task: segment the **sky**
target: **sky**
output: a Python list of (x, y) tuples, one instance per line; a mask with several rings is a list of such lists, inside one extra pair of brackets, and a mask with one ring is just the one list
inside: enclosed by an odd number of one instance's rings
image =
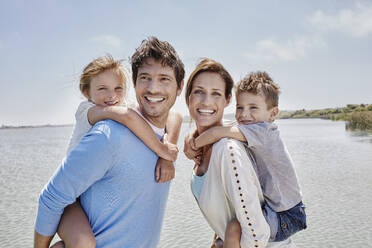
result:
[[(49, 0), (0, 0), (0, 125), (23, 125), (68, 124), (73, 123), (75, 110), (83, 98), (78, 89), (78, 78), (83, 68), (93, 59), (109, 53), (118, 59), (124, 59), (124, 65), (129, 68), (128, 59), (143, 40), (150, 36), (155, 36), (172, 44), (185, 64), (186, 80), (201, 58), (208, 57), (222, 63), (236, 82), (252, 71), (267, 71), (281, 88), (279, 108), (283, 110), (316, 109), (331, 107), (342, 107), (348, 104), (372, 103), (372, 1), (330, 0), (316, 0), (308, 1), (288, 0), (248, 1), (190, 0), (186, 1), (168, 0), (147, 1)], [(188, 115), (183, 93), (174, 105), (174, 110)], [(235, 98), (225, 112), (233, 114)], [(134, 100), (134, 93), (132, 88), (128, 96)]]

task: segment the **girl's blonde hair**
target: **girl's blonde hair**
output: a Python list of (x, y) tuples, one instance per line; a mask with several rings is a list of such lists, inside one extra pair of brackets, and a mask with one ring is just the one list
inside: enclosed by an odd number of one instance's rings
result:
[(95, 59), (86, 66), (81, 74), (80, 79), (79, 87), (82, 94), (85, 95), (84, 93), (90, 89), (90, 84), (93, 77), (107, 70), (112, 70), (118, 75), (124, 86), (125, 94), (128, 92), (128, 81), (129, 77), (127, 72), (122, 66), (122, 60), (115, 60), (109, 53), (105, 56), (99, 57)]

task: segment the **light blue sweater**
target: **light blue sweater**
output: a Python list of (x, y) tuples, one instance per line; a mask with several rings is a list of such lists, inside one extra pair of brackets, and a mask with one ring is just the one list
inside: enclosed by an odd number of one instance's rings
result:
[(38, 213), (36, 221), (36, 232), (48, 236), (55, 234), (64, 207), (74, 202), (76, 198), (80, 196), (81, 204), (87, 215), (96, 238), (97, 247), (133, 247), (137, 248), (144, 247), (156, 247), (158, 243), (169, 189), (169, 183), (156, 183), (154, 177), (155, 167), (158, 157), (126, 127), (109, 119), (98, 123), (83, 137), (78, 145), (69, 155), (55, 173), (40, 195)]

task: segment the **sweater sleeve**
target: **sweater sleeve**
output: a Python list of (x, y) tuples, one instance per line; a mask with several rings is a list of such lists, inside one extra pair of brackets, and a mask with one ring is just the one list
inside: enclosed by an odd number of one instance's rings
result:
[(104, 176), (112, 164), (112, 159), (113, 155), (111, 151), (107, 136), (103, 131), (94, 129), (84, 136), (77, 145), (66, 158), (47, 184), (42, 191), (39, 198), (39, 204), (35, 228), (38, 233), (46, 236), (50, 236), (55, 234), (62, 214), (65, 207), (73, 202), (92, 185)]
[(268, 241), (270, 236), (270, 229), (263, 215), (261, 207), (259, 194), (262, 194), (256, 174), (243, 146), (234, 140), (228, 140), (225, 144), (226, 146), (217, 153), (221, 156), (221, 170), (223, 184), (225, 191), (225, 193), (231, 202), (235, 211), (236, 217), (240, 224), (242, 229), (241, 242), (241, 248), (256, 247), (266, 247)]

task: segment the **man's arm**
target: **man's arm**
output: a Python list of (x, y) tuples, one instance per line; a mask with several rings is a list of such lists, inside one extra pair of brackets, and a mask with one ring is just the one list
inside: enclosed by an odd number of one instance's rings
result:
[(65, 207), (73, 202), (94, 183), (105, 175), (107, 171), (112, 165), (112, 160), (113, 156), (110, 144), (106, 135), (104, 132), (93, 128), (89, 133), (82, 138), (74, 150), (71, 151), (62, 164), (57, 170), (46, 186), (43, 190), (39, 198), (39, 203), (37, 217), (35, 227), (35, 239), (34, 241), (35, 247), (43, 247), (50, 242), (57, 229), (61, 216)]
[(194, 140), (195, 148), (200, 148), (206, 145), (212, 144), (216, 142), (222, 138), (231, 138), (244, 142), (246, 142), (246, 138), (244, 136), (240, 131), (238, 127), (234, 126), (218, 126), (210, 128), (209, 129), (202, 133)]
[[(88, 112), (88, 118), (89, 122), (93, 125), (97, 122), (101, 120), (107, 119), (111, 119), (116, 121), (126, 126), (140, 139), (153, 151), (160, 157), (171, 161), (175, 161), (177, 157), (178, 152), (177, 148), (173, 145), (169, 144), (165, 144), (159, 141), (152, 129), (145, 120), (141, 117), (132, 109), (121, 106), (113, 106), (105, 107), (95, 106), (90, 108)], [(181, 120), (182, 123), (182, 117)]]

